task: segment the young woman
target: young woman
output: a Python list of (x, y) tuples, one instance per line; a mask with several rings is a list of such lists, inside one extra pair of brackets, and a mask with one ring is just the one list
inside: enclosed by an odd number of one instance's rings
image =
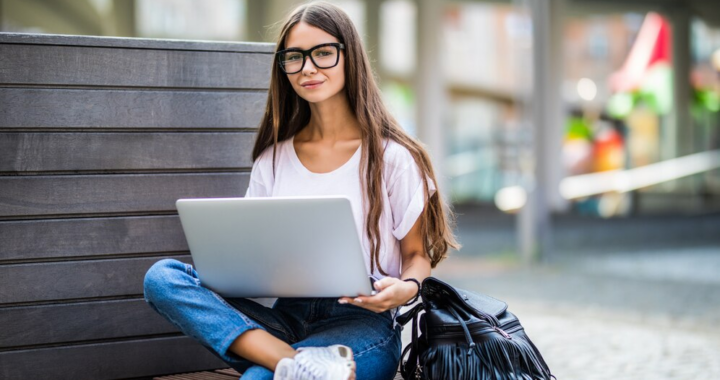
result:
[(312, 195), (344, 195), (349, 197), (366, 255), (367, 272), (380, 279), (374, 284), (378, 294), (366, 297), (331, 299), (279, 299), (271, 309), (247, 299), (223, 298), (202, 286), (193, 267), (174, 260), (161, 260), (149, 270), (145, 279), (145, 299), (157, 311), (243, 374), (242, 379), (392, 379), (397, 369), (401, 351), (400, 330), (393, 321), (397, 308), (416, 298), (422, 281), (445, 256), (450, 247), (458, 248), (451, 227), (452, 215), (435, 188), (433, 171), (426, 151), (402, 130), (384, 107), (358, 34), (348, 16), (334, 5), (319, 2), (302, 5), (292, 13), (280, 32), (266, 109), (253, 152), (254, 163), (246, 196), (257, 197)]

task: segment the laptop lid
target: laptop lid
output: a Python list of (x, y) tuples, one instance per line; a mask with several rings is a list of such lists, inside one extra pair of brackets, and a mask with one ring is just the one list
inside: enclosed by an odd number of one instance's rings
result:
[(219, 198), (207, 199), (179, 199), (176, 204), (194, 264), (203, 285), (226, 297), (331, 297), (369, 295), (373, 291), (367, 274), (361, 246), (352, 213), (350, 200), (343, 196), (330, 197)]

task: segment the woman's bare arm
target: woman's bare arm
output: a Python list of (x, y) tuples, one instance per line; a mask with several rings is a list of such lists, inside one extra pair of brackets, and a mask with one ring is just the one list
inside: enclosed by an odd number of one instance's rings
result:
[(420, 230), (420, 218), (401, 241), (402, 265), (402, 272), (401, 279), (390, 277), (383, 278), (375, 283), (375, 287), (379, 294), (372, 296), (361, 296), (354, 298), (344, 297), (339, 299), (339, 303), (348, 303), (377, 312), (382, 312), (405, 304), (417, 295), (418, 287), (414, 282), (402, 280), (413, 278), (421, 283), (426, 277), (430, 276), (431, 270), (430, 260), (424, 250), (422, 234)]

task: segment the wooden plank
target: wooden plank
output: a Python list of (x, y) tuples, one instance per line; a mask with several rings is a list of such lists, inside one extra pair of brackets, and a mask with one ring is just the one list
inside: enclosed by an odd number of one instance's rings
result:
[(187, 373), (177, 374), (168, 376), (156, 377), (152, 380), (237, 380), (240, 376), (231, 376), (215, 372), (210, 372), (205, 371), (201, 372)]
[(240, 376), (241, 374), (234, 369), (230, 368), (226, 368), (224, 369), (220, 369), (213, 371), (220, 374), (228, 375), (226, 376), (231, 376), (236, 378)]
[(165, 50), (119, 49), (96, 47), (80, 47), (68, 46), (0, 44), (0, 83), (11, 84), (111, 86), (134, 87), (213, 88), (222, 89), (267, 89), (269, 85), (270, 70), (273, 63), (273, 55), (245, 53)]
[(54, 45), (100, 47), (151, 49), (187, 50), (212, 51), (245, 52), (273, 54), (276, 44), (269, 43), (243, 42), (188, 41), (182, 40), (147, 39), (139, 38), (125, 38), (69, 35), (47, 35), (12, 33), (1, 33), (0, 38), (0, 43)]
[(55, 171), (120, 171), (174, 169), (225, 169), (248, 168), (253, 165), (251, 155), (256, 133), (242, 132), (213, 132), (211, 133), (0, 133), (0, 172), (11, 173)]
[[(241, 374), (236, 371), (232, 369), (222, 369), (220, 370), (214, 370), (215, 374), (219, 374), (224, 377), (212, 377), (213, 373), (205, 371), (188, 374), (180, 374), (158, 377), (153, 378), (153, 380), (213, 380), (236, 379), (240, 378)], [(403, 380), (402, 376), (399, 371), (394, 378), (394, 380)]]
[(157, 174), (61, 176), (0, 176), (0, 217), (34, 216), (72, 214), (100, 214), (142, 212), (172, 212), (176, 210), (175, 201), (180, 198), (219, 197), (234, 197), (243, 196), (248, 185), (249, 173), (214, 173), (210, 174)]
[[(240, 378), (241, 375), (236, 371), (232, 369), (225, 369), (221, 370), (214, 370), (215, 374), (219, 374), (224, 377), (212, 377), (213, 373), (205, 371), (188, 374), (180, 374), (158, 377), (154, 377), (153, 380), (222, 380), (227, 379), (227, 380)], [(403, 380), (402, 376), (399, 371), (394, 378), (394, 380)], [(232, 375), (228, 373), (233, 373)]]
[(110, 128), (114, 129), (129, 128), (186, 129), (257, 128), (264, 112), (267, 95), (266, 91), (172, 91), (132, 90), (72, 89), (0, 88), (0, 128)]
[[(16, 264), (0, 266), (0, 304), (75, 299), (97, 297), (107, 297), (143, 294), (143, 281), (145, 273), (156, 262), (162, 259), (160, 256), (149, 258), (138, 258), (103, 260), (73, 261), (66, 262), (31, 264)], [(174, 256), (174, 258), (184, 262), (191, 263), (190, 255)]]
[(109, 343), (81, 345), (57, 348), (0, 352), (0, 379), (42, 379), (65, 380), (103, 380), (139, 377), (225, 368), (229, 366), (201, 345), (186, 337), (173, 337), (145, 340), (138, 340)]
[(5, 349), (14, 347), (65, 343), (171, 333), (179, 331), (163, 318), (141, 299), (121, 300), (86, 302), (67, 304), (22, 307), (0, 308), (0, 342), (0, 348)]
[(10, 221), (0, 222), (0, 241), (2, 245), (0, 252), (0, 262), (12, 260), (31, 260), (91, 256), (188, 251), (188, 247), (179, 220), (178, 216), (146, 216), (144, 217), (127, 217), (60, 219), (29, 221)]

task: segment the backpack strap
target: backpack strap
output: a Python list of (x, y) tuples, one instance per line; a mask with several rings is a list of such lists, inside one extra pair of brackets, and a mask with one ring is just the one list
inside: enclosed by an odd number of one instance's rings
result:
[(418, 304), (408, 311), (396, 317), (396, 322), (402, 326), (406, 325), (411, 319), (415, 319), (415, 318), (420, 311), (424, 309), (424, 307), (423, 303)]

